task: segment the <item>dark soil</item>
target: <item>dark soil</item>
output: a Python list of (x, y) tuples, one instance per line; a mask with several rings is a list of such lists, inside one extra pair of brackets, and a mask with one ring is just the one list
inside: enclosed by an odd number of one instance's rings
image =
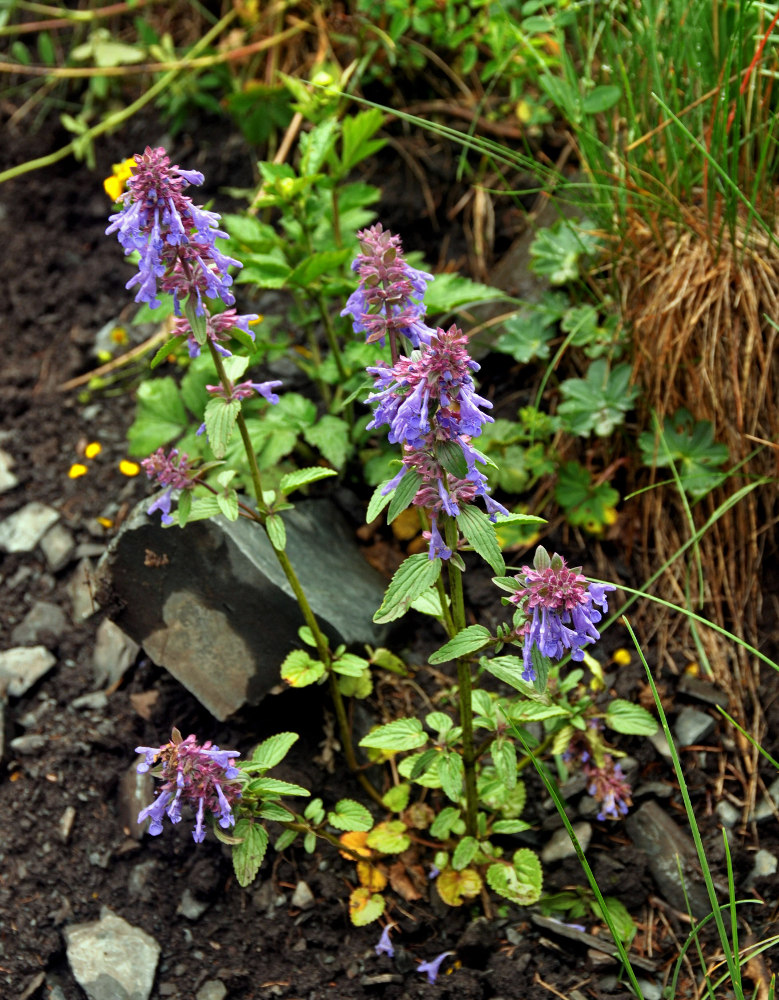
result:
[[(96, 689), (91, 660), (100, 611), (46, 643), (58, 659), (56, 667), (30, 692), (4, 704), (5, 747), (0, 782), (0, 997), (83, 997), (66, 961), (63, 927), (97, 919), (104, 905), (155, 937), (163, 948), (152, 997), (192, 1000), (205, 981), (221, 979), (230, 998), (474, 998), (622, 997), (629, 994), (614, 978), (619, 969), (601, 954), (534, 925), (527, 911), (501, 906), (492, 920), (470, 923), (477, 911), (446, 909), (432, 899), (394, 904), (396, 958), (374, 955), (379, 927), (352, 928), (346, 908), (353, 867), (328, 846), (308, 856), (300, 847), (267, 857), (255, 886), (243, 891), (235, 882), (228, 853), (211, 837), (196, 847), (185, 822), (156, 838), (138, 839), (133, 816), (121, 814), (120, 782), (135, 764), (134, 746), (166, 741), (172, 726), (245, 753), (264, 735), (291, 728), (303, 736), (278, 776), (309, 786), (327, 802), (359, 792), (348, 773), (316, 763), (323, 739), (323, 706), (314, 695), (284, 694), (220, 725), (163, 671), (141, 656), (100, 708), (75, 708), (73, 700)], [(58, 386), (96, 366), (91, 350), (97, 333), (106, 322), (133, 315), (124, 283), (130, 274), (117, 244), (104, 236), (109, 205), (101, 187), (112, 161), (165, 137), (136, 123), (100, 149), (95, 172), (68, 160), (0, 187), (0, 233), (4, 254), (3, 362), (0, 373), (3, 448), (13, 455), (20, 484), (0, 497), (0, 520), (34, 499), (52, 505), (80, 544), (95, 546), (111, 536), (98, 517), (117, 523), (146, 491), (145, 477), (127, 478), (117, 471), (134, 405), (131, 390), (94, 396), (86, 403)], [(597, 824), (588, 856), (605, 889), (623, 900), (641, 927), (633, 951), (649, 959), (656, 971), (647, 977), (662, 985), (688, 927), (663, 900), (621, 825)], [(0, 565), (0, 649), (16, 645), (10, 634), (36, 601), (54, 602), (70, 615), (67, 587), (76, 563), (53, 574), (38, 551), (3, 555)], [(691, 791), (716, 874), (723, 878), (722, 839), (714, 808), (722, 787), (740, 799), (739, 759), (720, 724), (705, 748), (684, 753)], [(175, 140), (173, 160), (206, 172), (205, 197), (218, 196), (216, 209), (229, 207), (218, 186), (250, 186), (252, 157), (233, 137), (204, 130)], [(623, 747), (639, 759), (639, 781), (663, 782), (675, 789), (663, 807), (685, 825), (672, 769), (646, 741), (632, 740)], [(738, 880), (749, 870), (757, 847), (779, 854), (775, 822), (730, 833)], [(68, 138), (49, 134), (27, 138), (6, 129), (0, 169), (56, 148)], [(776, 880), (757, 882), (768, 905), (750, 908), (750, 929), (756, 941), (768, 933), (778, 900)], [(548, 888), (585, 884), (575, 858), (547, 871)], [(417, 963), (448, 949), (455, 953), (434, 986), (416, 971)], [(71, 481), (66, 473), (91, 440), (104, 446), (84, 477)], [(401, 230), (404, 183), (388, 177), (384, 196), (396, 205), (392, 223)], [(642, 674), (632, 667), (617, 678), (620, 696), (637, 697)], [(316, 904), (302, 911), (291, 906), (292, 893), (301, 879), (309, 885)], [(195, 921), (178, 912), (186, 889), (207, 908)], [(662, 677), (671, 715), (688, 702), (675, 694), (676, 676)], [(21, 735), (44, 737), (24, 754), (8, 746)], [(541, 847), (550, 834), (538, 807), (533, 841)], [(430, 649), (429, 635), (406, 636), (411, 647)], [(472, 579), (468, 594), (480, 604), (480, 581)], [(766, 684), (766, 702), (777, 700), (775, 679)], [(70, 831), (61, 826), (68, 807), (76, 811)], [(776, 755), (776, 731), (765, 740)], [(776, 776), (760, 763), (767, 784)], [(427, 258), (438, 261), (437, 249), (430, 244)], [(419, 682), (433, 684), (423, 667)]]

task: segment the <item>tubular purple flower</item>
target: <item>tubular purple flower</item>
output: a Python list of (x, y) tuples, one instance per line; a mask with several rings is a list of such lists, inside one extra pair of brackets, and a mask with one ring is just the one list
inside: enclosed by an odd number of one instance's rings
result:
[(438, 977), (441, 965), (446, 958), (456, 953), (452, 951), (445, 951), (432, 960), (424, 962), (417, 966), (416, 972), (421, 973), (426, 973), (430, 984), (434, 984)]
[(162, 832), (162, 819), (166, 814), (172, 823), (180, 822), (182, 805), (186, 803), (195, 808), (194, 841), (200, 843), (205, 837), (205, 819), (207, 812), (217, 818), (221, 827), (225, 829), (235, 824), (233, 806), (241, 794), (239, 785), (235, 780), (240, 773), (233, 763), (233, 759), (239, 756), (237, 751), (222, 750), (209, 742), (199, 745), (192, 734), (184, 740), (175, 728), (171, 740), (158, 748), (139, 747), (135, 750), (145, 758), (136, 767), (142, 774), (152, 767), (158, 768), (163, 783), (156, 799), (139, 813), (138, 822), (151, 819), (149, 833), (154, 836)]
[(582, 769), (588, 780), (587, 793), (602, 805), (597, 817), (600, 822), (609, 819), (618, 820), (625, 816), (632, 803), (632, 790), (624, 775), (620, 766), (609, 754), (605, 754), (602, 766), (598, 767), (591, 761), (584, 762)]
[(388, 925), (383, 928), (379, 941), (374, 947), (376, 955), (386, 954), (390, 957), (394, 957), (394, 948), (390, 939), (390, 930), (393, 925)]
[(260, 395), (273, 405), (279, 403), (279, 396), (271, 390), (282, 386), (280, 379), (260, 383), (255, 383), (250, 381), (234, 384), (230, 393), (221, 385), (206, 385), (206, 389), (210, 394), (227, 399), (238, 400), (251, 397), (256, 393)]
[[(248, 325), (259, 320), (259, 316), (255, 314), (238, 315), (234, 308), (230, 308), (219, 314), (206, 316), (206, 335), (221, 356), (226, 357), (231, 356), (231, 352), (221, 345), (230, 339), (230, 332), (234, 329), (239, 329), (248, 334), (253, 341), (255, 337), (254, 331)], [(185, 317), (178, 317), (173, 324), (173, 336), (186, 336), (188, 341), (188, 349), (190, 358), (194, 358), (200, 355), (201, 347), (192, 332), (189, 320)]]

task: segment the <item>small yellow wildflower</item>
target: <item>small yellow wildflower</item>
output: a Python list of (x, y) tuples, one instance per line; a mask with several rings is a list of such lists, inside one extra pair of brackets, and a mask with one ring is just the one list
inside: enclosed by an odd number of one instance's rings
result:
[(95, 441), (90, 443), (86, 446), (84, 454), (87, 459), (91, 459), (97, 457), (102, 450), (102, 446), (99, 442)]
[(687, 664), (685, 668), (685, 674), (689, 676), (696, 677), (700, 675), (700, 665), (696, 662), (692, 662)]
[(121, 346), (127, 344), (129, 341), (129, 337), (125, 328), (121, 326), (117, 326), (112, 329), (110, 335), (111, 341)]
[(619, 648), (614, 653), (612, 659), (613, 663), (619, 666), (626, 666), (630, 664), (631, 660), (631, 654), (629, 650), (624, 648)]
[(68, 474), (69, 479), (76, 479), (88, 473), (88, 468), (84, 464), (78, 463), (71, 464)]
[(124, 476), (133, 477), (139, 474), (140, 470), (140, 465), (134, 462), (127, 460), (122, 460), (119, 464), (119, 470)]
[(124, 192), (126, 182), (132, 175), (132, 169), (135, 165), (135, 158), (128, 158), (121, 163), (112, 165), (113, 174), (104, 181), (104, 188), (107, 194), (114, 202), (118, 200)]
[(97, 521), (103, 528), (108, 529), (112, 528), (114, 524), (113, 520), (109, 518), (100, 516), (96, 518)]

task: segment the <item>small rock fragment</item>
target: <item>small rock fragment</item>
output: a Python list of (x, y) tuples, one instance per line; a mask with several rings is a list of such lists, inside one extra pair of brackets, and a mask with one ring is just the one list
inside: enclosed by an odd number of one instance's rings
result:
[[(544, 863), (550, 863), (568, 858), (576, 855), (576, 850), (565, 827), (556, 831), (541, 852), (541, 858)], [(584, 852), (589, 845), (592, 834), (591, 824), (584, 822), (573, 823), (573, 830)]]
[(90, 559), (82, 559), (69, 581), (67, 588), (72, 607), (71, 615), (74, 623), (79, 624), (85, 621), (98, 610), (98, 606), (95, 595), (95, 584), (93, 576), (93, 567)]
[(51, 644), (57, 642), (68, 627), (68, 621), (66, 615), (58, 605), (44, 601), (37, 601), (21, 622), (12, 631), (11, 638), (14, 643), (19, 646), (31, 645), (41, 643)]
[(223, 1000), (227, 995), (227, 988), (223, 982), (218, 980), (210, 980), (204, 983), (197, 992), (195, 1000)]
[(739, 820), (741, 815), (740, 811), (728, 801), (724, 799), (717, 803), (715, 810), (724, 827), (729, 828), (734, 827)]
[(60, 517), (59, 513), (51, 507), (36, 501), (32, 501), (0, 523), (0, 548), (10, 553), (19, 552), (30, 552), (34, 550), (43, 536), (48, 530)]
[(74, 976), (91, 1000), (149, 1000), (161, 948), (156, 940), (141, 929), (133, 926), (104, 906), (99, 921), (67, 927), (64, 932), (68, 961)]
[(189, 920), (194, 921), (198, 920), (208, 908), (208, 903), (197, 900), (189, 888), (184, 890), (175, 914), (183, 916)]
[(65, 567), (70, 561), (74, 554), (76, 546), (72, 535), (65, 526), (60, 523), (55, 523), (46, 533), (41, 540), (40, 545), (48, 564), (50, 570), (55, 573)]
[(41, 734), (29, 734), (31, 735), (21, 736), (10, 741), (9, 748), (19, 755), (33, 755), (42, 749), (47, 744), (47, 738)]
[(0, 493), (4, 493), (14, 488), (18, 485), (19, 480), (11, 471), (15, 463), (13, 457), (4, 450), (0, 448)]
[(68, 841), (76, 815), (76, 809), (72, 806), (67, 806), (60, 819), (58, 829), (60, 839), (64, 842)]
[(106, 686), (111, 687), (116, 684), (137, 657), (140, 647), (115, 624), (111, 620), (106, 618), (101, 623), (97, 630), (96, 641), (92, 662), (95, 682), (96, 686)]
[(21, 697), (55, 665), (57, 659), (42, 645), (17, 647), (0, 652), (0, 696), (6, 693), (14, 697)]
[(677, 743), (682, 746), (693, 746), (702, 742), (715, 729), (715, 721), (709, 714), (690, 707), (686, 707), (679, 713), (674, 726), (674, 733)]
[(146, 824), (138, 824), (137, 820), (139, 812), (152, 802), (154, 795), (154, 781), (150, 774), (136, 772), (137, 762), (131, 765), (125, 772), (119, 784), (118, 803), (118, 815), (120, 826), (127, 835), (138, 841), (142, 839)]
[(296, 908), (303, 909), (309, 908), (315, 904), (315, 898), (308, 885), (305, 881), (298, 881), (291, 899), (291, 906)]

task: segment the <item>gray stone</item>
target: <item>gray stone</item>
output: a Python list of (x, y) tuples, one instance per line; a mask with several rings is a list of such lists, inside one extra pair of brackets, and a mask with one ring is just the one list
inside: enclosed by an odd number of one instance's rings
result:
[(779, 806), (779, 778), (777, 778), (768, 789), (768, 797), (761, 800), (758, 804), (753, 815), (750, 817), (750, 821), (762, 821), (774, 817), (777, 806)]
[(710, 681), (687, 674), (683, 674), (679, 681), (677, 688), (678, 692), (706, 703), (727, 708), (729, 703), (729, 698), (726, 692), (721, 691)]
[(744, 884), (745, 889), (751, 888), (756, 879), (774, 875), (779, 867), (779, 862), (776, 856), (764, 849), (759, 849), (755, 855), (753, 868), (748, 876)]
[(723, 826), (727, 828), (732, 828), (738, 823), (741, 816), (741, 811), (734, 806), (728, 801), (724, 799), (717, 803), (715, 810)]
[(315, 898), (308, 884), (300, 879), (297, 883), (290, 902), (291, 906), (300, 909), (305, 909), (309, 908), (315, 904)]
[(709, 714), (690, 707), (686, 707), (679, 713), (674, 726), (674, 733), (677, 743), (682, 746), (693, 746), (701, 742), (712, 733), (715, 727), (715, 721)]
[(55, 523), (41, 539), (40, 545), (51, 571), (56, 572), (63, 568), (69, 563), (75, 552), (76, 546), (75, 540), (69, 530), (60, 523)]
[(73, 709), (80, 710), (104, 711), (108, 705), (108, 697), (104, 691), (93, 691), (77, 697), (72, 700), (70, 704)]
[(13, 458), (4, 450), (0, 449), (0, 493), (4, 493), (14, 488), (18, 485), (19, 480), (11, 471), (15, 463)]
[[(550, 863), (563, 860), (569, 857), (576, 856), (576, 850), (567, 830), (563, 828), (554, 833), (541, 852), (541, 858), (544, 863)], [(587, 851), (592, 835), (592, 826), (586, 822), (578, 822), (573, 825), (573, 830), (583, 851)]]
[[(138, 506), (113, 541), (99, 567), (102, 598), (117, 625), (143, 647), (147, 654), (190, 690), (211, 713), (222, 721), (246, 703), (257, 704), (279, 681), (279, 666), (286, 655), (299, 645), (298, 628), (304, 623), (290, 586), (264, 532), (243, 518), (233, 523), (221, 517), (189, 524), (184, 530), (163, 528), (146, 514), (148, 499)], [(287, 552), (315, 614), (331, 641), (348, 644), (380, 644), (387, 631), (371, 623), (387, 583), (363, 560), (352, 534), (337, 509), (327, 501), (305, 501), (283, 514), (287, 537)]]
[(14, 697), (21, 697), (55, 665), (57, 659), (42, 645), (11, 648), (0, 653), (0, 696), (6, 693)]
[(635, 846), (646, 854), (650, 870), (661, 894), (673, 907), (687, 913), (687, 906), (679, 874), (680, 870), (693, 916), (701, 920), (712, 910), (700, 871), (696, 849), (692, 838), (673, 821), (655, 801), (648, 801), (625, 819), (627, 831)]
[(149, 896), (148, 887), (153, 881), (159, 867), (158, 862), (152, 858), (141, 862), (134, 867), (130, 874), (128, 881), (128, 895), (132, 898), (143, 898)]
[(223, 1000), (227, 995), (227, 988), (221, 980), (209, 980), (202, 985), (196, 994), (195, 1000)]
[(189, 888), (184, 890), (175, 914), (183, 916), (188, 920), (195, 921), (199, 919), (205, 912), (208, 908), (208, 903), (197, 900)]
[(113, 622), (106, 617), (101, 623), (97, 630), (95, 647), (92, 660), (93, 672), (96, 685), (111, 687), (119, 681), (127, 669), (136, 660), (140, 647)]
[(104, 906), (99, 921), (71, 926), (64, 930), (68, 961), (74, 976), (90, 1000), (149, 1000), (160, 951), (160, 947), (155, 939), (142, 930), (133, 926)]
[(14, 753), (25, 756), (30, 756), (36, 754), (45, 746), (48, 741), (47, 737), (41, 734), (31, 734), (18, 737), (10, 741), (9, 747)]
[(69, 625), (66, 615), (58, 605), (44, 601), (38, 601), (33, 606), (22, 621), (12, 631), (11, 638), (14, 643), (19, 646), (31, 645), (40, 643), (53, 644), (57, 642)]
[(125, 834), (137, 840), (141, 840), (146, 826), (137, 822), (139, 812), (152, 802), (154, 795), (154, 780), (148, 772), (138, 773), (136, 769), (139, 758), (125, 772), (119, 784), (118, 803), (118, 814), (119, 822)]
[(0, 523), (0, 548), (10, 553), (33, 551), (43, 536), (48, 530), (59, 518), (59, 513), (51, 507), (36, 501), (32, 501)]
[(664, 731), (661, 727), (653, 734), (647, 737), (661, 756), (670, 759), (671, 757), (671, 751)]
[(74, 623), (79, 624), (85, 621), (99, 609), (96, 597), (96, 585), (94, 577), (94, 571), (91, 561), (85, 558), (81, 560), (68, 582), (67, 590), (72, 606), (71, 615)]

